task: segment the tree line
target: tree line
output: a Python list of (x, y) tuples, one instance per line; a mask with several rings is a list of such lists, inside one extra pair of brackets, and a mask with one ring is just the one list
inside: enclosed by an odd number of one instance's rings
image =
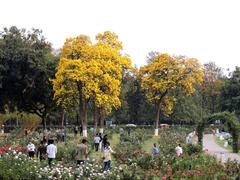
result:
[(155, 125), (155, 134), (158, 135), (158, 124), (164, 122), (177, 124), (182, 123), (195, 124), (207, 115), (225, 110), (236, 113), (239, 117), (240, 89), (240, 71), (238, 67), (227, 75), (223, 73), (221, 68), (212, 62), (201, 65), (197, 59), (181, 55), (177, 56), (156, 52), (150, 52), (146, 58), (147, 64), (138, 69), (132, 66), (131, 59), (129, 55), (123, 53), (123, 45), (115, 33), (108, 31), (96, 35), (95, 44), (87, 35), (81, 35), (67, 39), (59, 52), (53, 49), (51, 44), (42, 36), (42, 31), (35, 29), (29, 31), (13, 26), (2, 30), (0, 34), (0, 111), (2, 115), (11, 112), (24, 112), (38, 115), (41, 119), (43, 127), (53, 124), (59, 124), (63, 126), (66, 122), (81, 125), (85, 136), (87, 132), (87, 125), (91, 124), (103, 131), (104, 119), (110, 119), (119, 124), (131, 123), (149, 125)]

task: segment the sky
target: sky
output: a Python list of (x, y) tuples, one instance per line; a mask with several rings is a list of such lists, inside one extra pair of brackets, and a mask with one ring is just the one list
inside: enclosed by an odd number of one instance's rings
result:
[(213, 61), (225, 70), (229, 68), (233, 71), (235, 66), (240, 66), (240, 0), (1, 0), (0, 7), (0, 29), (14, 25), (20, 28), (24, 28), (28, 29), (35, 28), (41, 29), (47, 40), (52, 43), (53, 47), (57, 49), (62, 47), (66, 37), (73, 37), (82, 34), (88, 35), (94, 40), (96, 34), (109, 30), (115, 32), (123, 43), (124, 52), (130, 55), (133, 63), (139, 67), (146, 64), (146, 57), (150, 51), (157, 51), (161, 53), (167, 53), (175, 55), (185, 55), (192, 58), (197, 58), (202, 64), (211, 61)]

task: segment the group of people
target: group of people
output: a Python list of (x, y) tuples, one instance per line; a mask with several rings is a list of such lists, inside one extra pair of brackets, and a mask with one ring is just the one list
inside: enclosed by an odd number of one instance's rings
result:
[[(183, 150), (181, 144), (178, 144), (176, 148), (175, 147), (176, 156), (178, 157), (182, 156), (183, 152)], [(159, 149), (156, 144), (157, 143), (154, 143), (152, 149), (151, 149), (153, 157), (154, 156), (155, 156), (159, 154)]]
[(108, 138), (107, 135), (102, 136), (102, 135), (103, 134), (99, 133), (95, 135), (93, 140), (94, 142), (94, 146), (96, 151), (98, 151), (100, 149), (102, 152), (106, 146), (107, 142), (108, 142)]
[(28, 154), (30, 159), (33, 159), (35, 154), (36, 154), (37, 158), (39, 158), (40, 161), (45, 160), (47, 157), (48, 159), (48, 163), (50, 167), (54, 158), (55, 159), (56, 158), (57, 148), (54, 144), (54, 140), (53, 139), (49, 139), (48, 142), (46, 140), (42, 140), (40, 143), (40, 144), (36, 149), (36, 146), (30, 141), (28, 145), (27, 144), (27, 148)]
[[(108, 140), (107, 135), (103, 135), (105, 136), (103, 138), (100, 132), (98, 135), (97, 133), (93, 140), (95, 149), (97, 151), (100, 149), (102, 152), (103, 166), (103, 170), (106, 171), (110, 169), (111, 167), (111, 154), (114, 153), (114, 152), (110, 146), (110, 142)], [(81, 166), (80, 165), (85, 163), (85, 162), (88, 158), (88, 154), (89, 154), (87, 145), (88, 141), (85, 139), (83, 139), (81, 143), (77, 145), (76, 154), (76, 162), (77, 166)]]
[[(57, 152), (57, 148), (54, 144), (54, 140), (52, 139), (46, 140), (45, 135), (43, 139), (37, 147), (30, 141), (27, 146), (27, 150), (29, 158), (33, 159), (35, 155), (41, 161), (47, 159), (48, 159), (48, 163), (51, 168), (52, 162), (56, 157)], [(114, 153), (114, 152), (110, 146), (107, 135), (102, 136), (101, 132), (98, 135), (97, 133), (93, 140), (94, 142), (94, 147), (96, 151), (100, 151), (102, 152), (103, 166), (103, 170), (106, 171), (110, 169), (111, 167), (111, 154)], [(85, 163), (85, 162), (88, 158), (89, 153), (88, 148), (88, 142), (86, 139), (82, 139), (81, 143), (77, 144), (76, 146), (76, 150), (75, 155), (76, 165), (79, 166)]]
[(80, 135), (81, 137), (82, 133), (82, 127), (80, 126), (79, 130), (78, 128), (78, 126), (75, 126), (73, 130), (74, 132), (74, 136), (76, 137), (78, 133), (78, 130)]

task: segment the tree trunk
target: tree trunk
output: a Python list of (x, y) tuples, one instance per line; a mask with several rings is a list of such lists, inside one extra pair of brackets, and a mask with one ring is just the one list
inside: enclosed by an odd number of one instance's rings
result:
[(85, 99), (82, 93), (82, 84), (80, 83), (78, 84), (79, 98), (80, 98), (79, 101), (79, 113), (80, 121), (82, 125), (82, 131), (83, 137), (87, 137), (87, 99)]
[(212, 114), (215, 113), (215, 102), (216, 100), (214, 96), (211, 97), (212, 101), (211, 103), (212, 105), (211, 112)]
[(159, 126), (159, 122), (160, 110), (160, 104), (159, 102), (156, 106), (156, 113), (155, 126), (155, 130), (154, 135), (157, 136), (159, 135), (159, 128), (158, 130)]
[(99, 132), (103, 134), (104, 124), (104, 114), (102, 109), (100, 109), (99, 112), (99, 117), (100, 127)]
[(45, 118), (47, 117), (43, 116), (42, 117), (42, 123), (43, 129), (46, 129), (46, 119)]
[(64, 127), (65, 114), (64, 110), (62, 113), (61, 120), (61, 126)]
[(79, 110), (76, 115), (76, 121), (78, 126), (82, 125), (81, 124), (81, 122), (79, 120)]
[(80, 102), (79, 112), (81, 124), (82, 124), (82, 129), (83, 137), (87, 137), (87, 105), (86, 100), (82, 100), (82, 102)]
[(97, 112), (97, 108), (96, 105), (94, 105), (93, 114), (94, 125), (94, 129), (97, 130), (98, 124)]

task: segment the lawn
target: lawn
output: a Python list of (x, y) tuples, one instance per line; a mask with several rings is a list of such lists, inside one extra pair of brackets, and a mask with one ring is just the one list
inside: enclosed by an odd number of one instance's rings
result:
[[(113, 134), (111, 139), (109, 140), (110, 142), (110, 144), (113, 150), (114, 150), (116, 149), (118, 144), (119, 144), (120, 140), (120, 135), (118, 134)], [(97, 159), (95, 160), (100, 160), (102, 156), (102, 152), (100, 151), (96, 152), (92, 152), (90, 155), (90, 158)]]
[[(224, 141), (220, 140), (219, 137), (216, 137), (215, 140), (216, 143), (223, 148), (229, 151), (230, 152), (232, 152), (232, 146), (230, 145), (227, 146), (229, 147), (224, 147)], [(238, 154), (240, 155), (240, 151)]]
[(160, 136), (153, 136), (153, 137), (144, 142), (142, 146), (144, 148), (142, 149), (146, 151), (146, 152), (151, 154), (151, 149), (154, 143), (158, 144), (160, 139)]

